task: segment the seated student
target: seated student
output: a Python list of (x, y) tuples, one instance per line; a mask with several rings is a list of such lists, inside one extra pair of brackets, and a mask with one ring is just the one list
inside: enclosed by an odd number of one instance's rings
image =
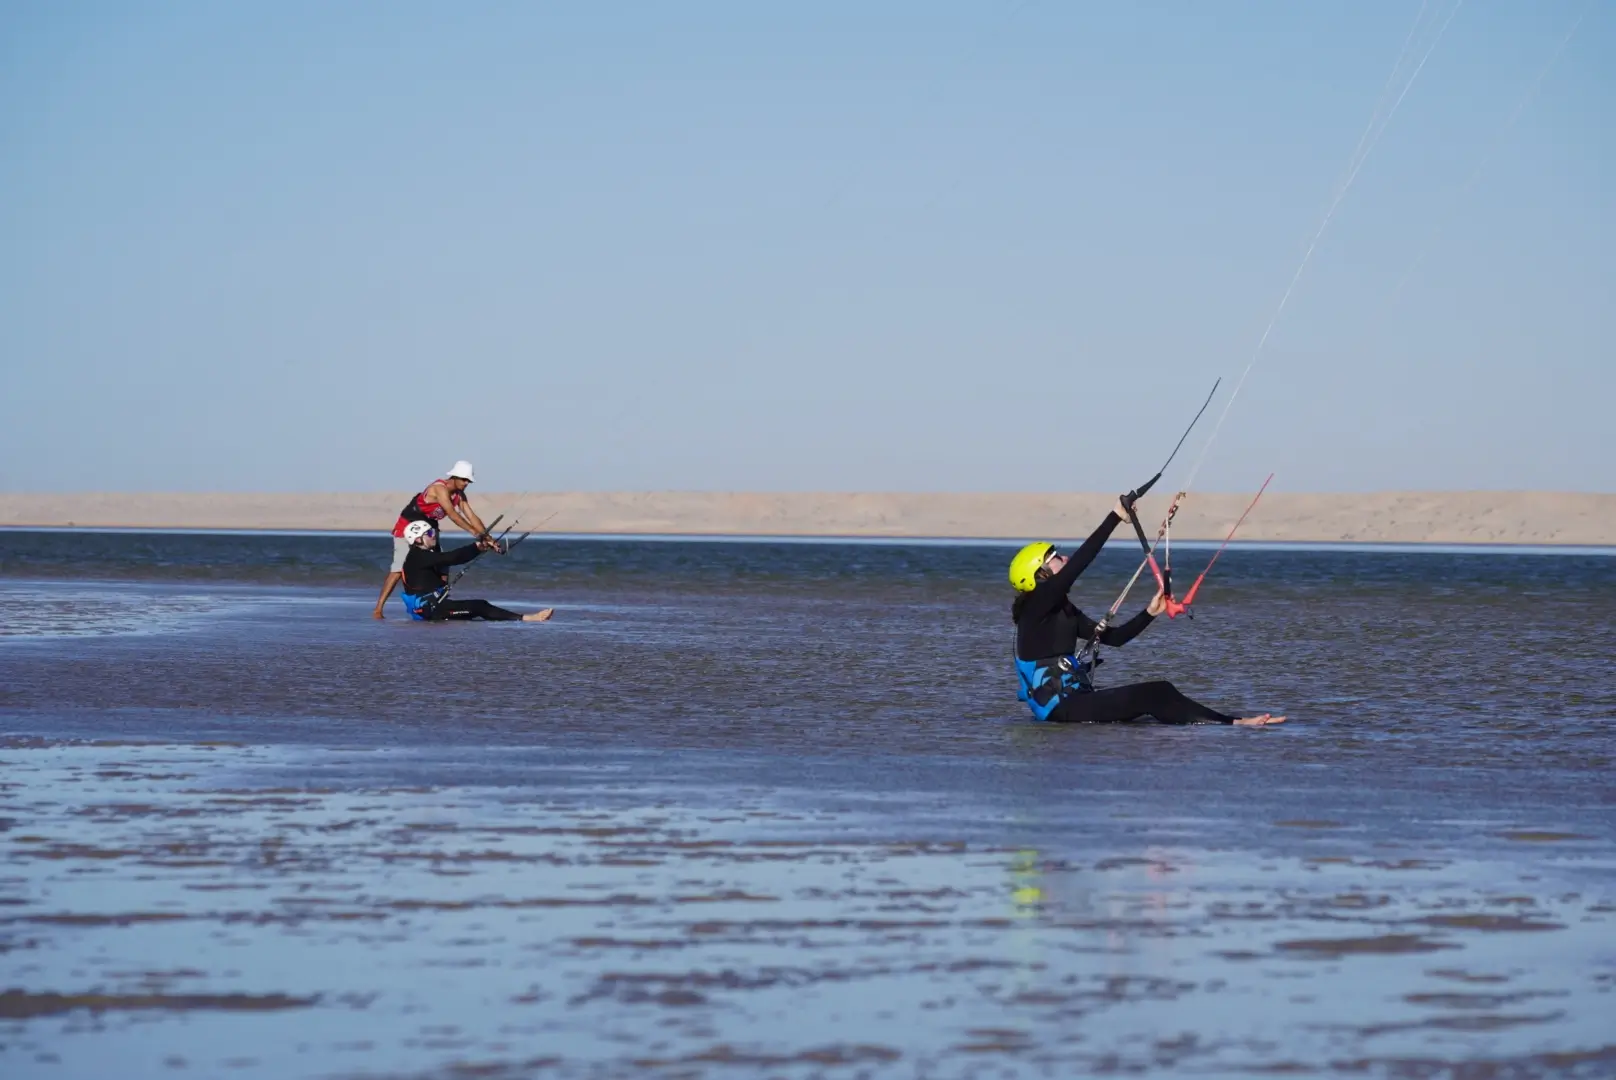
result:
[(373, 618), (382, 619), (385, 602), (401, 579), (403, 560), (411, 546), (404, 539), (404, 530), (412, 521), (425, 521), (435, 526), (447, 516), (473, 536), (479, 538), (487, 537), (488, 529), (471, 506), (468, 489), (473, 481), (472, 463), (462, 460), (457, 462), (445, 477), (434, 481), (409, 501), (400, 513), (393, 528), (393, 561), (373, 612)]
[(480, 618), (491, 621), (510, 621), (543, 622), (552, 617), (553, 609), (546, 609), (525, 615), (501, 608), (481, 599), (462, 600), (445, 596), (446, 568), (468, 562), (484, 551), (498, 550), (497, 541), (484, 539), (450, 551), (438, 549), (436, 532), (428, 521), (413, 521), (405, 528), (404, 537), (410, 546), (402, 568), (403, 593), (402, 599), (412, 619), (431, 621)]
[(1069, 558), (1061, 556), (1053, 543), (1037, 542), (1024, 546), (1012, 561), (1008, 574), (1015, 593), (1010, 614), (1016, 625), (1015, 664), (1020, 682), (1018, 698), (1027, 703), (1036, 720), (1064, 723), (1115, 723), (1150, 717), (1168, 724), (1217, 723), (1245, 726), (1280, 724), (1287, 718), (1264, 713), (1242, 716), (1221, 713), (1185, 696), (1164, 679), (1097, 690), (1092, 683), (1092, 655), (1086, 643), (1119, 647), (1137, 637), (1165, 607), (1165, 594), (1159, 591), (1147, 608), (1119, 627), (1098, 624), (1073, 604), (1068, 596), (1078, 576), (1091, 564), (1117, 525), (1129, 515), (1129, 507), (1119, 500), (1117, 507)]

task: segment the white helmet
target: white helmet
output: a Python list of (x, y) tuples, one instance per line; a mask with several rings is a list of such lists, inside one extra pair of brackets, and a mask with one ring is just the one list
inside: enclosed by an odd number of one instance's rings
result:
[(408, 523), (405, 527), (403, 537), (407, 543), (414, 545), (419, 543), (425, 538), (433, 534), (434, 530), (431, 523), (423, 520), (416, 520)]
[(453, 478), (463, 478), (469, 483), (474, 481), (473, 466), (469, 461), (463, 460), (458, 460), (448, 473), (448, 477)]

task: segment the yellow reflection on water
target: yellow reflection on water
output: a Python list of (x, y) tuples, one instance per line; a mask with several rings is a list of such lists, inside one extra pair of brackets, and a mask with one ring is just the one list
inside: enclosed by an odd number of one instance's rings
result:
[(1045, 899), (1042, 870), (1039, 865), (1039, 852), (1035, 849), (1022, 849), (1017, 851), (1010, 863), (1011, 885), (1011, 897), (1014, 916), (1018, 918), (1032, 918), (1039, 914)]

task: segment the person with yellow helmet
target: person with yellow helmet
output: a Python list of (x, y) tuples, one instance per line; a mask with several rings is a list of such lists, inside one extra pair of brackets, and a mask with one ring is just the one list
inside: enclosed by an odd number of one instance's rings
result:
[(1089, 641), (1117, 648), (1135, 638), (1165, 609), (1166, 597), (1160, 590), (1145, 609), (1118, 627), (1096, 622), (1072, 604), (1067, 594), (1119, 524), (1130, 515), (1130, 499), (1125, 497), (1070, 557), (1063, 557), (1053, 543), (1037, 542), (1024, 546), (1010, 562), (1009, 579), (1016, 592), (1011, 611), (1016, 627), (1015, 665), (1020, 683), (1018, 699), (1026, 702), (1037, 720), (1056, 722), (1097, 723), (1129, 721), (1149, 716), (1170, 724), (1211, 723), (1257, 726), (1283, 722), (1285, 717), (1268, 714), (1240, 717), (1220, 713), (1185, 696), (1169, 681), (1160, 680), (1096, 690), (1092, 680), (1094, 661)]

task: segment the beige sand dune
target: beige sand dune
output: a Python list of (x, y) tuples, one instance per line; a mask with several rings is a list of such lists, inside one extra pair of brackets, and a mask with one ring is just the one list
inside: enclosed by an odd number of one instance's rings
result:
[[(552, 513), (545, 531), (575, 533), (896, 537), (1071, 538), (1086, 534), (1115, 500), (1108, 494), (707, 493), (703, 492), (592, 493), (506, 493), (477, 491), (476, 503), (487, 520), (502, 511), (534, 525)], [(1240, 533), (1242, 539), (1269, 541), (1494, 544), (1616, 545), (1616, 495), (1536, 492), (1387, 492), (1364, 494), (1300, 494), (1271, 492), (1265, 496)], [(138, 493), (13, 494), (0, 501), (0, 526), (341, 530), (387, 532), (409, 492), (378, 493)], [(1177, 517), (1173, 536), (1184, 539), (1221, 539), (1250, 499), (1250, 495), (1210, 493), (1190, 496)], [(1144, 502), (1146, 520), (1165, 509), (1166, 498), (1153, 495)]]

